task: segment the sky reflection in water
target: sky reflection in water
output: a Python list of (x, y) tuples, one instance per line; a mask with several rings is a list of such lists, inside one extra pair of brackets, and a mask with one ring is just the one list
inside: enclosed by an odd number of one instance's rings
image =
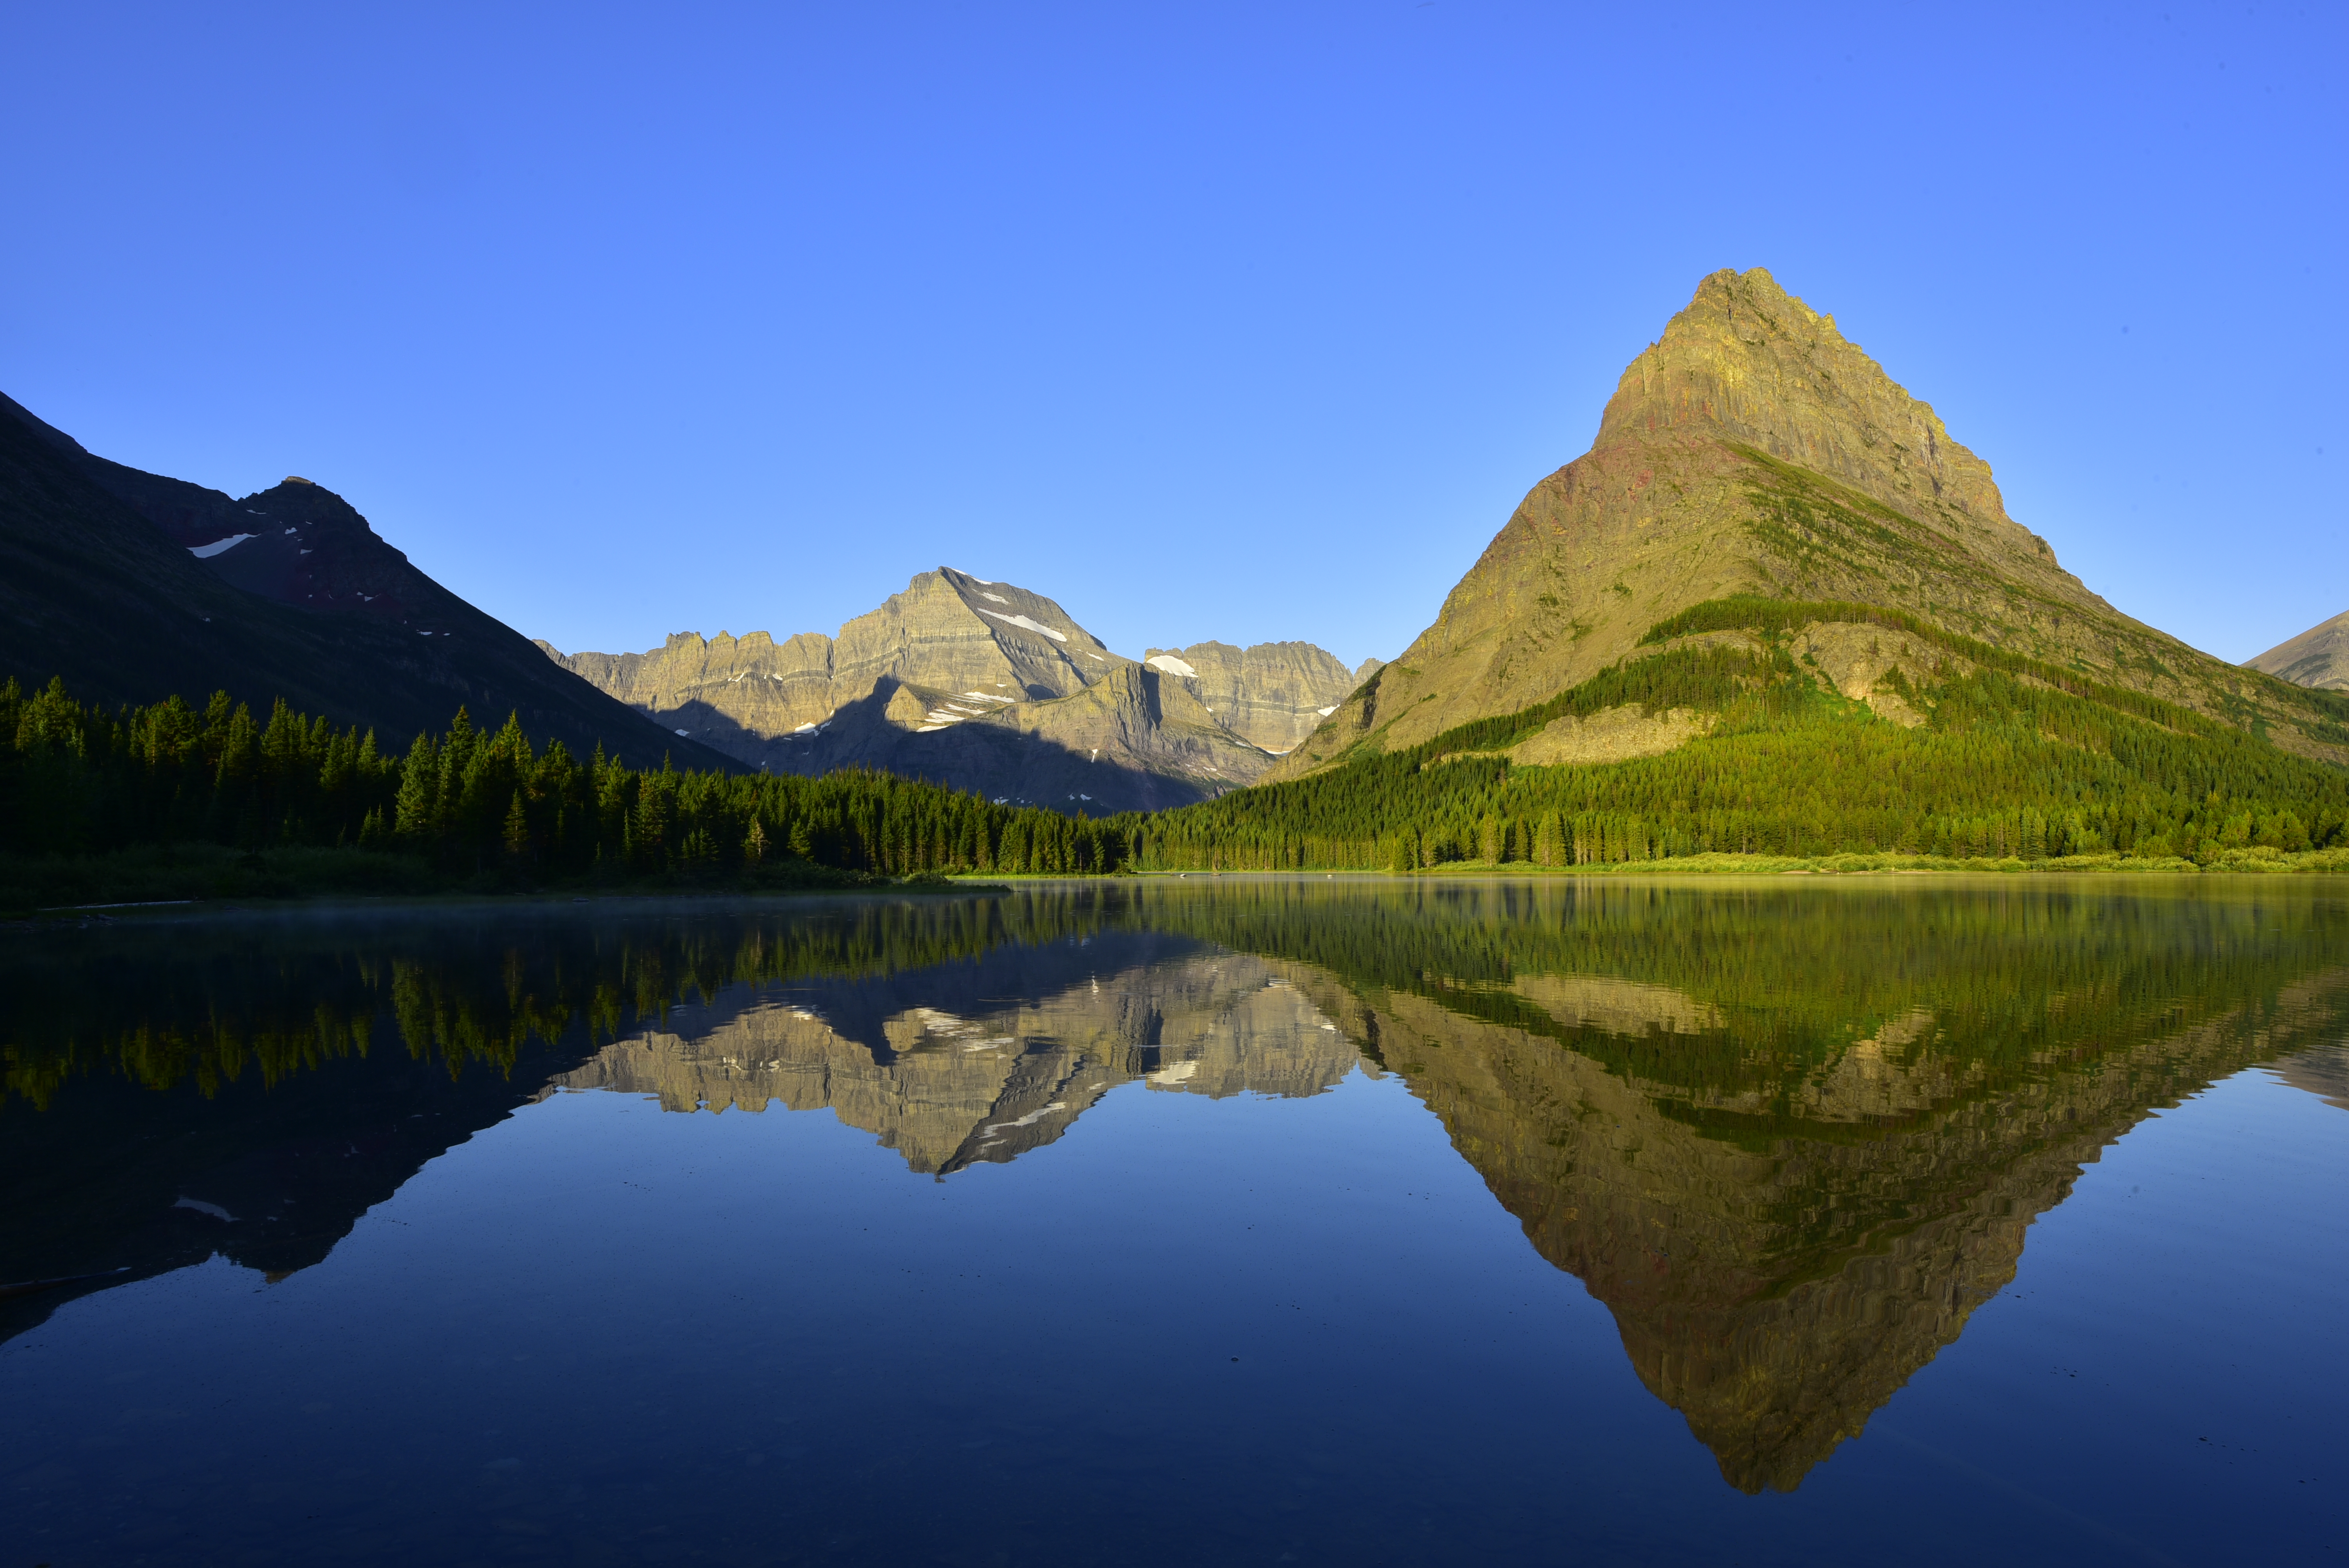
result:
[(71, 1280), (0, 1300), (0, 1481), (25, 1561), (1086, 1562), (1547, 1560), (2189, 1562), (2314, 1553), (2341, 1525), (2349, 1135), (2349, 906), (2321, 883), (1349, 884), (1235, 879), (970, 899), (301, 915), (12, 941), (1, 1146), (0, 1281)]

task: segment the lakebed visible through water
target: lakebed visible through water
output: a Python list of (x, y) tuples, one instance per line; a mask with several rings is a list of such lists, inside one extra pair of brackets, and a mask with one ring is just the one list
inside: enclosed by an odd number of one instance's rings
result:
[(297, 909), (12, 935), (0, 944), (0, 1283), (63, 1282), (0, 1296), (0, 1568), (19, 1563), (1648, 1563), (2309, 1561), (2341, 1550), (2349, 1430), (2349, 892), (2322, 880), (1208, 881), (1050, 884), (974, 896)]

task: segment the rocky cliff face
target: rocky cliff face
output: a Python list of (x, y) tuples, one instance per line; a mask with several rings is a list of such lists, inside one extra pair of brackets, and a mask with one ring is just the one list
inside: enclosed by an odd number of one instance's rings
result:
[(1003, 705), (1066, 696), (1130, 662), (1112, 653), (1054, 602), (1019, 588), (943, 568), (914, 577), (905, 590), (841, 628), (837, 637), (804, 632), (778, 643), (766, 632), (706, 640), (695, 632), (673, 634), (662, 648), (643, 654), (561, 654), (541, 644), (552, 657), (616, 697), (660, 719), (703, 719), (713, 738), (747, 751), (751, 741), (774, 743), (743, 760), (780, 764), (843, 709), (866, 701), (885, 686), (934, 699), (945, 725)]
[(810, 774), (858, 764), (972, 789), (993, 798), (1095, 814), (1185, 805), (1256, 780), (1274, 759), (1258, 733), (1292, 741), (1355, 684), (1338, 660), (1305, 644), (1268, 645), (1244, 653), (1215, 644), (1203, 669), (1163, 652), (1141, 665), (1112, 652), (1050, 598), (943, 567), (914, 578), (905, 592), (828, 637), (678, 634), (649, 654), (561, 653), (541, 643), (549, 658), (667, 726), (758, 767)]
[(2265, 721), (2278, 743), (2316, 756), (2332, 752), (2299, 728), (2307, 713), (2261, 683), (2119, 613), (2060, 566), (2047, 542), (2008, 517), (1987, 464), (1952, 438), (1932, 409), (1897, 385), (1835, 325), (1758, 270), (1716, 273), (1622, 376), (1590, 451), (1537, 484), (1445, 602), (1435, 623), (1272, 773), (1278, 778), (1310, 770), (1357, 743), (1393, 750), (1472, 719), (1517, 711), (1590, 676), (1630, 654), (1648, 627), (1693, 603), (1736, 594), (1877, 604), (1906, 611), (1955, 632), (2236, 722)]
[(2246, 662), (2246, 666), (2303, 686), (2349, 692), (2349, 612), (2345, 612)]
[(1243, 649), (1212, 641), (1176, 649), (1149, 649), (1143, 662), (1179, 681), (1219, 722), (1253, 745), (1277, 755), (1291, 750), (1381, 665), (1372, 658), (1352, 672), (1328, 652), (1309, 644), (1296, 642), (1260, 644)]

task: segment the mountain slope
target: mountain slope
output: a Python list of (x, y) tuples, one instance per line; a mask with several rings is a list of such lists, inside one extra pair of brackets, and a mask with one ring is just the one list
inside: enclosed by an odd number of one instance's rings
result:
[[(584, 754), (598, 743), (635, 762), (655, 764), (667, 750), (682, 765), (725, 767), (725, 758), (675, 736), (547, 663), (528, 641), (418, 572), (332, 491), (294, 480), (243, 500), (98, 459), (14, 403), (0, 398), (0, 674), (32, 686), (61, 675), (78, 696), (115, 704), (181, 696), (199, 704), (217, 688), (265, 711), (276, 696), (341, 724), (373, 726), (387, 748), (445, 726), (460, 705), (492, 726), (515, 710), (533, 737), (559, 738)], [(238, 533), (250, 537), (203, 558), (191, 552)]]
[(2302, 686), (2349, 692), (2349, 612), (2345, 612), (2245, 663), (2246, 666)]
[(2327, 736), (2324, 713), (2280, 683), (2244, 674), (2116, 611), (2061, 567), (2046, 542), (2008, 518), (1988, 467), (1834, 326), (1760, 271), (1716, 273), (1622, 377), (1590, 451), (1537, 484), (1445, 602), (1435, 623), (1271, 773), (1294, 778), (1350, 754), (1405, 748), (1466, 722), (1520, 711), (1592, 677), (1631, 654), (1650, 628), (1702, 602), (1743, 598), (1858, 603), (1906, 614), (1929, 626), (2261, 733), (2301, 755), (2341, 760), (2349, 749)]

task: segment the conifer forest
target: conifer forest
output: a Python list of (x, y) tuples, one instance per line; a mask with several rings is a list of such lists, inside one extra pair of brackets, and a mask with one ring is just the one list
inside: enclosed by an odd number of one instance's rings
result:
[[(1174, 810), (1087, 820), (856, 769), (818, 777), (683, 770), (533, 744), (514, 717), (490, 731), (460, 709), (446, 730), (395, 748), (278, 703), (264, 719), (220, 694), (199, 708), (178, 698), (106, 713), (56, 683), (32, 693), (0, 686), (0, 851), (22, 868), (162, 845), (209, 846), (250, 857), (298, 849), (391, 858), (413, 872), (409, 887), (749, 879), (779, 885), (963, 872), (1068, 875), (1130, 872), (1340, 870), (1413, 872), (1449, 866), (1607, 869), (1723, 857), (1903, 856), (1946, 862), (2290, 863), (2349, 847), (2349, 771), (2295, 756), (2218, 719), (2047, 668), (1879, 609), (1731, 600), (1699, 605), (1653, 628), (1640, 654), (1538, 705), (1389, 753), (1363, 744), (1322, 771)], [(1809, 674), (1790, 652), (1789, 628), (1826, 616), (1873, 619), (1943, 645), (1951, 656), (1927, 678), (1889, 677), (1920, 721), (1895, 724)], [(1527, 764), (1509, 753), (1557, 721), (1625, 712), (1676, 716), (1696, 737), (1659, 754), (1575, 765)]]

